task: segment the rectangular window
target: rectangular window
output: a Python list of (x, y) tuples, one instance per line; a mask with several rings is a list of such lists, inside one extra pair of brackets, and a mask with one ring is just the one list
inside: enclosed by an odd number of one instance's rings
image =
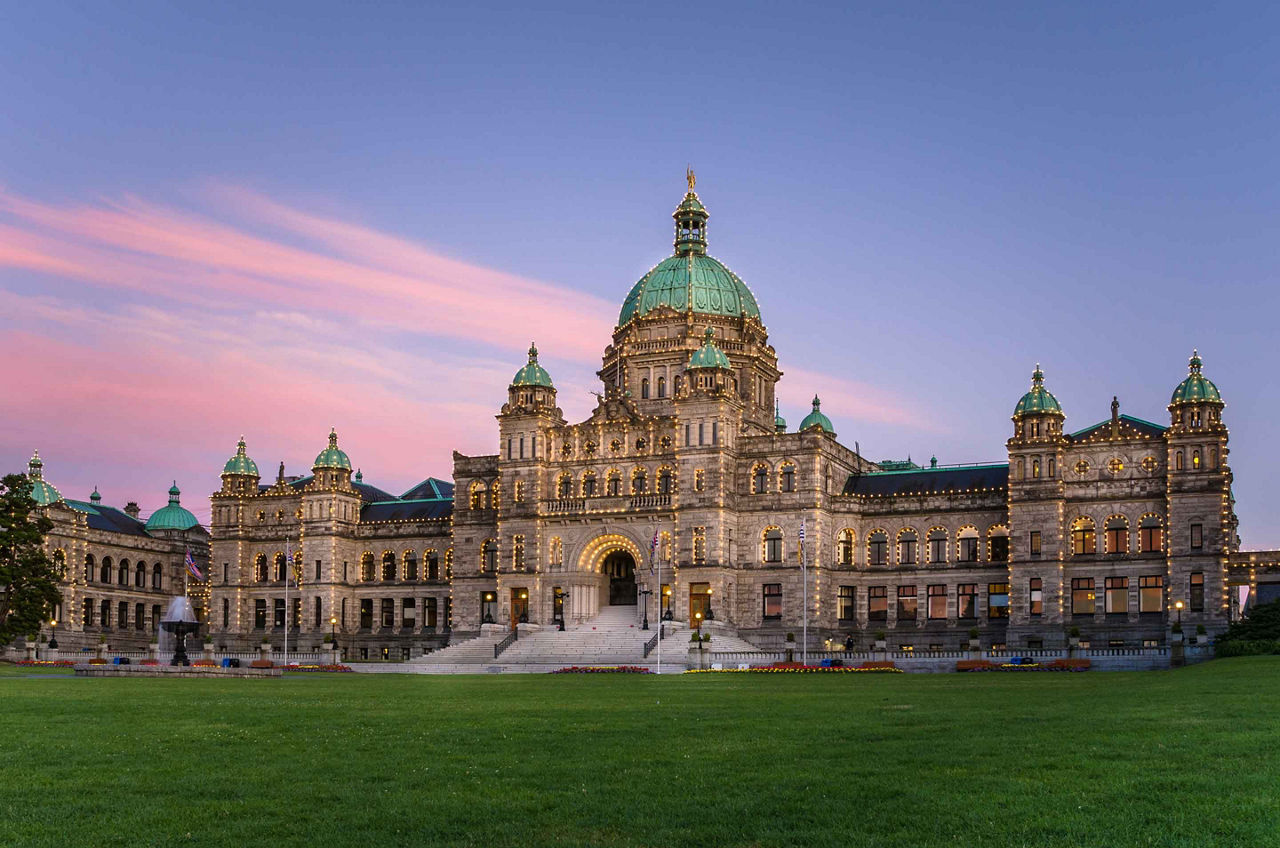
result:
[(394, 599), (387, 598), (381, 600), (381, 614), (380, 618), (382, 627), (387, 628), (395, 627), (395, 604)]
[(990, 538), (990, 554), (992, 562), (1004, 562), (1009, 560), (1009, 538), (1006, 534), (1001, 536), (995, 536)]
[(1043, 586), (1041, 578), (1031, 578), (1029, 584), (1029, 612), (1031, 616), (1041, 616), (1043, 613)]
[(224, 562), (223, 567), (223, 578), (222, 582), (225, 584), (229, 582), (229, 563)]
[(940, 584), (927, 586), (928, 600), (927, 616), (931, 620), (945, 620), (947, 616), (947, 586)]
[(1039, 558), (1041, 555), (1041, 531), (1030, 531), (1029, 536), (1029, 555), (1033, 558)]
[(359, 625), (361, 629), (368, 630), (373, 628), (373, 600), (368, 598), (360, 599), (360, 620)]
[(411, 629), (415, 628), (417, 615), (415, 598), (404, 598), (402, 601), (402, 609), (401, 624), (402, 628)]
[(704, 562), (705, 558), (706, 536), (706, 527), (695, 527), (693, 530), (693, 549), (692, 553), (694, 562), (700, 564)]
[(434, 597), (425, 598), (426, 610), (425, 627), (435, 629), (438, 625), (438, 600)]
[(763, 619), (768, 620), (779, 620), (782, 615), (782, 588), (780, 583), (763, 584), (762, 590), (763, 606)]
[(255, 629), (265, 629), (267, 620), (267, 608), (265, 599), (256, 599), (254, 602), (255, 607), (254, 618), (254, 625)]
[(1140, 543), (1142, 552), (1147, 553), (1156, 553), (1161, 551), (1162, 545), (1162, 529), (1158, 526), (1145, 526), (1140, 529)]
[(1075, 528), (1072, 532), (1073, 555), (1091, 555), (1096, 553), (1096, 533), (1092, 526)]
[(1192, 612), (1202, 612), (1204, 609), (1204, 575), (1200, 572), (1190, 574), (1189, 585), (1189, 607)]
[(318, 558), (315, 562), (315, 581), (319, 582), (321, 578), (322, 561)]
[(320, 597), (316, 597), (314, 600), (314, 628), (318, 630), (322, 628), (322, 605)]
[(957, 588), (957, 617), (963, 619), (971, 619), (976, 618), (977, 612), (976, 604), (977, 590), (977, 584), (960, 584)]
[(1095, 611), (1095, 591), (1093, 578), (1072, 578), (1072, 615), (1093, 615)]
[(929, 539), (929, 545), (930, 551), (929, 555), (931, 563), (941, 563), (946, 561), (946, 549), (947, 543), (946, 539)]
[(899, 555), (900, 564), (916, 564), (916, 547), (917, 543), (915, 539), (903, 539), (899, 541), (900, 548)]
[(444, 600), (444, 614), (443, 612), (444, 628), (447, 630), (451, 629), (452, 623), (452, 597), (445, 597)]
[(229, 627), (229, 599), (225, 598), (222, 601), (222, 626), (224, 629)]
[(282, 597), (274, 599), (273, 622), (273, 627), (282, 629), (285, 625), (285, 616), (286, 610), (285, 601)]
[(1113, 527), (1106, 530), (1106, 542), (1108, 554), (1117, 555), (1128, 553), (1128, 532), (1126, 528), (1117, 528)]
[(872, 540), (869, 544), (869, 559), (871, 565), (882, 566), (886, 564), (887, 552), (887, 541), (882, 539), (877, 540)]
[(1161, 613), (1163, 608), (1163, 575), (1143, 576), (1139, 578), (1139, 613)]
[(899, 586), (897, 590), (897, 620), (902, 621), (915, 621), (917, 617), (917, 594), (915, 585)]
[(873, 586), (868, 588), (868, 620), (882, 622), (887, 620), (887, 586)]
[(988, 585), (988, 618), (993, 619), (1003, 619), (1009, 617), (1009, 583), (993, 583)]
[(698, 445), (705, 445), (705, 425), (703, 422), (699, 422), (698, 427)]
[(978, 538), (961, 538), (959, 541), (959, 557), (961, 562), (978, 562)]
[(1203, 548), (1203, 529), (1201, 524), (1192, 524), (1190, 527), (1190, 547), (1197, 550)]
[(1105, 581), (1105, 612), (1109, 614), (1127, 614), (1128, 606), (1128, 577), (1107, 577)]
[(838, 590), (838, 617), (841, 622), (852, 622), (855, 618), (855, 587), (851, 586), (840, 586)]

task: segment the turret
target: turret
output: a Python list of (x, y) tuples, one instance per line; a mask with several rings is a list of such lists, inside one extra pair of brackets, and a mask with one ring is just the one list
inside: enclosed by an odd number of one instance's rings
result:
[(710, 394), (722, 394), (737, 395), (735, 373), (729, 359), (715, 343), (713, 329), (708, 326), (705, 331), (703, 345), (693, 352), (686, 367), (689, 391)]
[(335, 430), (331, 429), (328, 446), (317, 455), (312, 468), (315, 486), (333, 488), (350, 488), (352, 465), (347, 454), (338, 447), (338, 437)]
[(222, 480), (222, 494), (256, 495), (259, 479), (259, 473), (257, 465), (247, 454), (245, 441), (243, 435), (238, 440), (236, 453), (226, 462), (221, 476)]
[(199, 522), (192, 513), (180, 505), (180, 492), (175, 480), (169, 491), (169, 500), (167, 505), (156, 511), (150, 516), (146, 523), (146, 530), (150, 533), (165, 531), (180, 531), (184, 532), (198, 526)]
[(821, 400), (815, 393), (812, 403), (812, 410), (802, 421), (799, 428), (799, 432), (818, 431), (834, 436), (835, 432), (831, 421), (821, 410)]
[(43, 479), (43, 464), (37, 449), (29, 461), (27, 474), (31, 487), (31, 495), (38, 505), (47, 506), (62, 501), (62, 497), (58, 490)]
[(549, 373), (539, 364), (537, 344), (531, 343), (528, 353), (528, 361), (514, 376), (509, 388), (509, 399), (503, 413), (530, 412), (555, 409), (556, 391)]

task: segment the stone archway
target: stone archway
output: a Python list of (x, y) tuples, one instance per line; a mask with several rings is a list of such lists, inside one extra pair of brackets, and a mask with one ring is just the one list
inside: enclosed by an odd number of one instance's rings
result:
[(639, 564), (644, 561), (639, 544), (629, 536), (617, 532), (602, 534), (588, 541), (581, 549), (576, 559), (576, 568), (565, 578), (569, 589), (566, 604), (566, 620), (581, 623), (595, 618), (603, 608), (613, 605), (636, 607), (636, 584), (641, 575)]
[(608, 601), (610, 606), (635, 606), (637, 602), (636, 565), (635, 560), (631, 554), (624, 550), (617, 550), (607, 555), (602, 564), (602, 572), (609, 580), (609, 592)]

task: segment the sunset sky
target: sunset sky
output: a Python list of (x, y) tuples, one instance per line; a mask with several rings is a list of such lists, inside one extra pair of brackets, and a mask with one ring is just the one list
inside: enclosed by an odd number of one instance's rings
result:
[(671, 251), (672, 212), (691, 164), (710, 217), (709, 249), (752, 286), (781, 362), (783, 415), (797, 425), (816, 391), (843, 442), (876, 459), (937, 456), (942, 463), (1003, 460), (1010, 414), (1039, 361), (1073, 431), (1108, 417), (1113, 394), (1124, 412), (1158, 423), (1195, 347), (1224, 397), (1244, 546), (1280, 548), (1276, 327), (1280, 260), (1280, 8), (1272, 4), (1060, 4), (813, 6), (714, 4), (614, 6), (288, 4), (9, 3), (0, 8), (0, 382), (2, 467), (19, 471), (38, 447), (49, 479), (68, 498), (86, 498), (96, 484), (109, 504), (160, 508), (172, 479), (200, 518), (241, 433), (264, 475), (307, 472), (332, 425), (366, 480), (398, 494), (426, 476), (451, 477), (451, 454), (496, 451), (495, 413), (534, 339), (570, 420), (589, 412), (599, 359), (630, 285)]

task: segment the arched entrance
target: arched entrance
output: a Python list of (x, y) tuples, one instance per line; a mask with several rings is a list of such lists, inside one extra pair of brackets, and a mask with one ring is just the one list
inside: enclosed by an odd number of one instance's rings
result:
[(637, 592), (635, 576), (635, 558), (626, 550), (618, 550), (607, 555), (602, 564), (602, 573), (609, 578), (609, 602), (610, 606), (623, 605), (635, 606), (637, 602)]

